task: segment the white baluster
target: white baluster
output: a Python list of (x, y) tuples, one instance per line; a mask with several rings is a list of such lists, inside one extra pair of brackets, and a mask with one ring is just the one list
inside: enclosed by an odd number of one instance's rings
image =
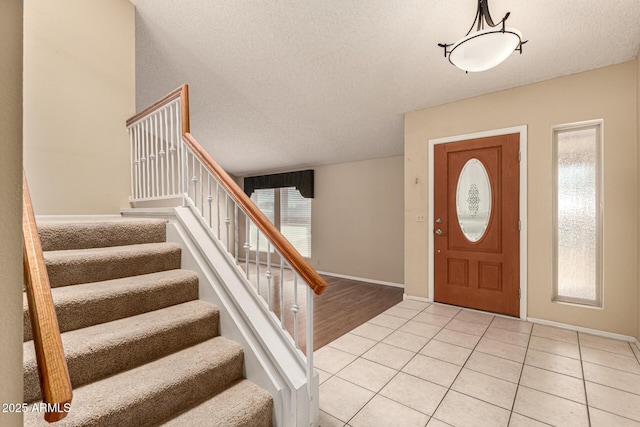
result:
[[(175, 126), (174, 132), (176, 144), (178, 144), (181, 148), (180, 154), (181, 156), (180, 162), (183, 166), (179, 170), (179, 182), (182, 187), (187, 184), (187, 175), (185, 175), (185, 168), (186, 156), (185, 145), (182, 140), (181, 125), (179, 118), (180, 103), (178, 102), (175, 109), (174, 114), (175, 118), (173, 122)], [(180, 188), (179, 191), (183, 194), (188, 192), (188, 187)]]
[(131, 184), (130, 193), (130, 200), (133, 200), (135, 198), (134, 191), (134, 171), (135, 167), (134, 162), (134, 131), (132, 127), (128, 129), (130, 144), (130, 186)]
[(226, 224), (226, 235), (227, 251), (230, 251), (230, 223), (231, 221), (229, 213), (229, 196), (227, 192), (225, 190), (226, 211), (225, 226)]
[(146, 155), (145, 156), (146, 160), (145, 164), (146, 172), (146, 197), (149, 198), (152, 196), (152, 175), (151, 170), (152, 166), (151, 157), (152, 123), (150, 117), (147, 121), (146, 143), (145, 146)]
[(167, 191), (166, 187), (167, 185), (165, 173), (166, 165), (165, 166), (166, 158), (166, 152), (164, 149), (166, 142), (166, 134), (164, 130), (166, 123), (163, 119), (166, 114), (166, 105), (159, 113), (160, 126), (159, 133), (160, 149), (159, 153), (160, 159), (160, 170), (161, 192), (161, 196), (167, 196)]
[(187, 200), (188, 196), (189, 186), (188, 175), (189, 177), (188, 168), (188, 149), (185, 143), (180, 138), (179, 143), (180, 144), (181, 162), (182, 166), (181, 171), (181, 187), (182, 185), (181, 192), (183, 195), (183, 206), (188, 206)]
[(260, 266), (259, 253), (260, 253), (259, 249), (260, 243), (260, 231), (259, 227), (256, 226), (256, 248), (255, 253), (256, 257), (256, 287), (258, 295), (260, 295)]
[(199, 168), (199, 180), (200, 192), (201, 212), (201, 216), (204, 217), (204, 191), (203, 186), (204, 188), (203, 181), (203, 165), (198, 160)]
[(141, 181), (140, 176), (140, 124), (137, 124), (134, 129), (135, 133), (135, 158), (134, 162), (135, 168), (135, 198), (137, 201), (140, 197), (141, 188), (140, 190)]
[(179, 193), (179, 189), (176, 188), (176, 176), (175, 169), (179, 166), (176, 161), (176, 153), (177, 149), (174, 143), (174, 130), (173, 132), (174, 124), (172, 118), (173, 108), (173, 104), (169, 105), (168, 117), (168, 131), (170, 147), (169, 150), (170, 155), (171, 183), (171, 188), (172, 194)]
[(152, 140), (152, 153), (151, 157), (152, 165), (152, 196), (157, 197), (158, 195), (158, 161), (157, 157), (158, 149), (158, 122), (157, 118), (158, 114), (157, 113), (152, 116), (153, 129)]
[(285, 312), (284, 291), (284, 259), (279, 252), (280, 262), (280, 273), (279, 284), (280, 306), (280, 312), (281, 328), (285, 330), (284, 316)]
[(148, 193), (147, 191), (148, 175), (147, 154), (148, 152), (147, 146), (148, 134), (148, 123), (146, 119), (144, 122), (144, 127), (142, 147), (141, 166), (143, 170), (142, 195), (143, 198), (146, 198)]
[(299, 339), (298, 334), (298, 314), (299, 308), (298, 304), (297, 279), (298, 274), (294, 272), (294, 303), (291, 309), (293, 314), (294, 340), (296, 348), (300, 348), (298, 343)]
[(246, 276), (248, 280), (250, 278), (249, 274), (250, 248), (250, 221), (249, 217), (245, 214), (246, 222), (245, 235), (246, 233), (246, 241), (244, 245), (245, 253), (245, 262)]
[(238, 258), (239, 246), (239, 238), (238, 227), (239, 229), (238, 220), (238, 205), (234, 203), (234, 246), (235, 256), (234, 256), (236, 264), (240, 263), (239, 262)]
[(267, 286), (267, 305), (270, 311), (272, 310), (271, 305), (271, 293), (272, 283), (271, 260), (271, 241), (269, 240), (267, 244), (267, 268), (266, 272)]
[(192, 160), (192, 171), (193, 175), (191, 181), (192, 179), (193, 193), (193, 201), (196, 208), (197, 206), (197, 183), (198, 179), (196, 175), (196, 168), (195, 166), (196, 162), (196, 158), (195, 153), (191, 152)]
[(220, 217), (220, 199), (219, 184), (220, 183), (216, 182), (216, 192), (217, 212), (217, 236), (220, 241), (221, 235), (221, 231), (220, 222), (221, 224)]
[[(208, 203), (208, 220), (209, 228), (212, 228), (212, 206), (213, 198), (211, 190), (211, 174), (207, 172), (207, 177), (208, 195), (207, 199)], [(217, 187), (217, 182), (216, 185)]]
[(306, 351), (307, 365), (306, 369), (307, 377), (307, 387), (308, 395), (311, 400), (316, 397), (312, 392), (312, 379), (314, 367), (313, 362), (313, 352), (314, 348), (313, 344), (314, 330), (313, 320), (314, 318), (314, 293), (310, 286), (306, 286), (306, 339)]

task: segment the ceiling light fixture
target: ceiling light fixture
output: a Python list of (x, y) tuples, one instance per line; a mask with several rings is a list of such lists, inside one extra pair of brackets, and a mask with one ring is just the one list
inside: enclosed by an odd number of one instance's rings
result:
[[(510, 15), (509, 11), (499, 23), (494, 23), (490, 15), (488, 7), (488, 0), (478, 0), (478, 7), (475, 19), (468, 33), (454, 44), (437, 44), (444, 49), (444, 56), (449, 58), (450, 63), (467, 72), (475, 72), (484, 71), (494, 67), (503, 62), (516, 50), (522, 53), (522, 45), (528, 41), (522, 41), (522, 34), (517, 29), (506, 27), (505, 22)], [(477, 30), (472, 33), (475, 26)], [(489, 28), (485, 28), (485, 23)]]

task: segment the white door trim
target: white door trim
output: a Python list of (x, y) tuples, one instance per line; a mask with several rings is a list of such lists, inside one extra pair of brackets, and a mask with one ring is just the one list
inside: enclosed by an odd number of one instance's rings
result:
[(434, 145), (439, 144), (515, 133), (519, 133), (520, 145), (520, 196), (519, 205), (521, 226), (520, 237), (520, 287), (521, 291), (520, 304), (520, 319), (527, 319), (527, 192), (527, 125), (513, 127), (429, 140), (428, 145), (429, 204), (428, 217), (428, 266), (429, 270), (428, 281), (428, 294), (430, 300), (434, 300), (434, 241), (433, 237), (434, 213), (433, 203), (434, 191)]

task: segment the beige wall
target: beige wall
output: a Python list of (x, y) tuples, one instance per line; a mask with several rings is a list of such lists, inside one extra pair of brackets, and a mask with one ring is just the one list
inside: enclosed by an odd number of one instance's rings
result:
[(315, 197), (312, 203), (312, 250), (311, 265), (320, 271), (400, 284), (404, 284), (403, 263), (404, 254), (403, 233), (403, 156), (336, 164), (315, 167)]
[(115, 213), (122, 207), (128, 207), (129, 181), (129, 154), (125, 120), (135, 112), (135, 38), (134, 7), (128, 0), (56, 0), (31, 0), (25, 3), (24, 32), (24, 163), (33, 196), (34, 207), (37, 214), (88, 214)]
[[(1, 0), (0, 5), (0, 83), (0, 145), (2, 149), (0, 156), (0, 211), (0, 275), (0, 300), (3, 304), (0, 312), (0, 403), (21, 403), (23, 398), (22, 361), (22, 244), (21, 222), (22, 218), (22, 60), (22, 2), (14, 0)], [(22, 426), (22, 414), (9, 414), (0, 412), (0, 425), (9, 427)]]
[[(386, 158), (319, 166), (314, 167), (314, 198), (312, 202), (312, 255), (309, 262), (317, 271), (396, 284), (404, 284), (403, 259), (403, 156)], [(236, 180), (242, 188), (242, 177)], [(244, 227), (240, 224), (241, 233)]]
[[(405, 262), (406, 294), (428, 298), (427, 283), (428, 279), (427, 262), (428, 224), (415, 222), (416, 212), (428, 210), (427, 146), (430, 139), (522, 125), (528, 125), (528, 316), (632, 336), (636, 334), (636, 316), (638, 305), (638, 249), (637, 232), (638, 228), (636, 106), (636, 61), (512, 89), (406, 114), (405, 119)], [(552, 286), (552, 178), (551, 129), (553, 125), (604, 118), (604, 309), (592, 309), (551, 302)]]

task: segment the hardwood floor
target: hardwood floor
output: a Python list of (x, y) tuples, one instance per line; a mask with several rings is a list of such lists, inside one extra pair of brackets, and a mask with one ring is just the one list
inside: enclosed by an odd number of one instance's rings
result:
[[(375, 284), (323, 275), (328, 285), (324, 293), (320, 296), (314, 296), (314, 338), (313, 349), (317, 350), (332, 341), (402, 301), (403, 295), (403, 288)], [(295, 301), (294, 286), (291, 272), (285, 272), (283, 291), (284, 301), (284, 325), (291, 335), (295, 337), (292, 307)], [(298, 345), (305, 353), (306, 349), (306, 286), (300, 283), (297, 290), (298, 320)], [(270, 298), (267, 297), (267, 291), (266, 280), (261, 280), (260, 293), (264, 300), (271, 302), (271, 308), (281, 320), (279, 277), (279, 272), (275, 271), (273, 277)]]
[(357, 327), (402, 301), (404, 289), (400, 288), (326, 276), (322, 276), (327, 282), (328, 286), (324, 293), (314, 301), (314, 351)]

